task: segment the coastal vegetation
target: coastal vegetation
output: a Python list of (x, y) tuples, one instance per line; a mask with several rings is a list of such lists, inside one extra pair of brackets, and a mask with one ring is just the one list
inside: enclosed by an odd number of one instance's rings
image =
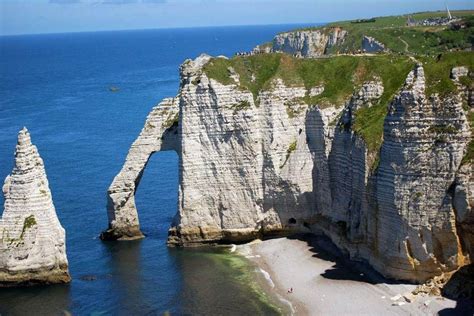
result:
[(31, 228), (32, 227), (37, 224), (36, 220), (34, 215), (31, 215), (25, 218), (21, 234), (19, 238), (21, 240), (22, 240), (27, 229)]
[(471, 48), (474, 38), (474, 11), (467, 11), (452, 11), (453, 16), (463, 19), (464, 28), (456, 29), (447, 25), (425, 26), (411, 26), (407, 25), (408, 17), (417, 22), (427, 18), (446, 17), (446, 11), (434, 12), (427, 12), (409, 15), (401, 16), (377, 17), (374, 22), (368, 23), (353, 23), (354, 21), (337, 22), (331, 23), (326, 26), (318, 28), (308, 28), (313, 30), (320, 29), (328, 29), (336, 27), (340, 27), (348, 32), (344, 42), (340, 45), (331, 47), (327, 53), (341, 53), (358, 51), (362, 49), (361, 40), (362, 36), (369, 36), (375, 38), (380, 42), (384, 44), (386, 48), (395, 53), (407, 53), (415, 55), (431, 55), (450, 50), (461, 50)]
[[(472, 140), (469, 142), (466, 154), (463, 158), (462, 164), (463, 163), (470, 163), (474, 162), (474, 139), (470, 139)], [(474, 130), (474, 112), (472, 111), (470, 111), (468, 115), (469, 115), (469, 119), (471, 130), (471, 135)]]
[(175, 125), (177, 126), (179, 122), (179, 113), (175, 113), (177, 114), (170, 114), (167, 119), (163, 124), (164, 129), (169, 128)]
[[(203, 68), (207, 76), (223, 84), (237, 84), (232, 78), (230, 69), (234, 70), (240, 77), (239, 87), (252, 92), (256, 101), (260, 92), (271, 89), (275, 79), (281, 79), (288, 86), (304, 86), (308, 91), (305, 101), (311, 105), (328, 106), (332, 105), (338, 107), (343, 105), (357, 88), (361, 86), (365, 81), (373, 79), (377, 77), (390, 86), (394, 84), (393, 79), (399, 75), (405, 77), (415, 63), (405, 56), (397, 56), (387, 55), (362, 57), (358, 56), (337, 56), (332, 58), (316, 59), (305, 59), (297, 58), (284, 54), (274, 53), (249, 56), (237, 56), (231, 59), (214, 58)], [(312, 87), (323, 85), (325, 90), (319, 95), (310, 97), (308, 92)]]
[[(232, 79), (230, 69), (238, 73), (240, 77), (240, 88), (251, 91), (258, 103), (258, 94), (262, 91), (270, 89), (275, 79), (281, 79), (288, 86), (304, 86), (308, 92), (304, 100), (309, 105), (322, 107), (333, 106), (339, 107), (349, 100), (352, 94), (359, 90), (363, 83), (370, 80), (380, 79), (384, 87), (384, 93), (375, 105), (359, 109), (355, 114), (353, 129), (364, 138), (370, 151), (377, 152), (382, 142), (383, 124), (387, 111), (387, 106), (402, 86), (408, 73), (415, 66), (415, 61), (406, 56), (388, 54), (373, 56), (335, 56), (331, 58), (311, 59), (303, 59), (290, 56), (285, 54), (274, 53), (249, 56), (237, 56), (230, 59), (214, 58), (203, 68), (207, 76), (223, 84), (238, 84)], [(437, 93), (441, 96), (446, 96), (456, 91), (456, 87), (450, 78), (451, 69), (459, 64), (474, 70), (474, 61), (472, 57), (472, 52), (445, 52), (440, 58), (432, 56), (419, 56), (415, 58), (423, 64), (427, 83), (427, 94), (431, 95)], [(309, 97), (309, 90), (318, 85), (324, 86), (324, 90), (320, 95)], [(470, 82), (471, 78), (465, 78), (464, 82)]]
[(238, 111), (246, 109), (251, 107), (251, 106), (250, 102), (246, 100), (243, 100), (236, 104), (231, 108), (234, 110), (234, 113), (237, 113)]
[(297, 146), (297, 142), (296, 140), (291, 143), (290, 144), (287, 150), (285, 159), (284, 163), (280, 166), (280, 169), (284, 167), (289, 159), (291, 154), (296, 150)]

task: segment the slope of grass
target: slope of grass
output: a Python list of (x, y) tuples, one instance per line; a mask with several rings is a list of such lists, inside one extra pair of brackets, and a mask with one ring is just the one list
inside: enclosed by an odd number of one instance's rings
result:
[[(338, 56), (320, 59), (304, 59), (296, 58), (283, 54), (262, 54), (253, 56), (240, 56), (229, 59), (214, 59), (204, 67), (204, 72), (210, 77), (224, 84), (235, 83), (230, 76), (232, 68), (240, 77), (240, 88), (250, 90), (256, 99), (261, 91), (271, 89), (271, 82), (278, 78), (282, 79), (287, 86), (304, 86), (308, 91), (315, 86), (324, 85), (324, 93), (310, 98), (308, 94), (303, 101), (309, 105), (316, 105), (323, 107), (330, 105), (342, 106), (364, 82), (378, 78), (384, 83), (384, 94), (373, 107), (359, 109), (355, 114), (353, 130), (364, 138), (370, 152), (378, 152), (382, 141), (384, 119), (387, 112), (387, 106), (402, 86), (408, 73), (414, 67), (414, 62), (407, 57), (391, 55), (365, 56)], [(466, 66), (474, 70), (474, 60), (472, 52), (449, 52), (443, 54), (439, 60), (435, 57), (424, 56), (417, 59), (424, 64), (428, 95), (435, 93), (445, 96), (457, 90), (450, 77), (451, 69), (455, 66)], [(471, 78), (462, 79), (470, 82)]]
[[(369, 151), (373, 152), (377, 152), (381, 146), (382, 140), (384, 119), (387, 112), (387, 106), (404, 82), (407, 73), (411, 67), (407, 65), (399, 64), (399, 68), (391, 69), (392, 76), (390, 73), (381, 76), (384, 82), (384, 93), (377, 105), (370, 108), (365, 108), (359, 109), (356, 113), (356, 117), (353, 129), (363, 137), (367, 144)], [(451, 69), (456, 66), (467, 66), (472, 71), (474, 68), (474, 55), (470, 52), (453, 52), (449, 53), (444, 53), (439, 61), (435, 58), (431, 57), (420, 57), (419, 60), (422, 61), (424, 68), (427, 88), (425, 93), (429, 96), (436, 93), (443, 97), (456, 92), (456, 87), (450, 77)], [(473, 117), (471, 112), (471, 128), (473, 128), (472, 117)], [(468, 79), (463, 81), (470, 81)]]
[[(474, 40), (474, 11), (452, 11), (453, 16), (464, 18), (467, 22), (467, 28), (458, 30), (453, 30), (446, 26), (416, 26), (412, 27), (406, 26), (408, 15), (402, 16), (392, 16), (375, 18), (375, 22), (359, 23), (352, 21), (335, 22), (323, 27), (306, 28), (301, 30), (313, 30), (317, 29), (327, 33), (331, 27), (339, 27), (349, 32), (343, 44), (329, 49), (327, 53), (341, 53), (358, 51), (361, 47), (362, 39), (364, 35), (373, 37), (384, 44), (389, 50), (399, 53), (405, 53), (405, 42), (408, 43), (408, 52), (417, 55), (423, 55), (436, 54), (440, 52), (452, 49), (464, 49), (472, 47)], [(439, 12), (427, 12), (414, 14), (410, 15), (416, 20), (422, 20), (431, 17), (446, 17), (444, 10)]]
[[(234, 71), (239, 75), (241, 88), (251, 91), (256, 99), (260, 91), (269, 89), (272, 81), (277, 78), (282, 79), (287, 86), (304, 86), (308, 91), (315, 86), (324, 85), (324, 93), (314, 97), (306, 96), (305, 101), (310, 105), (318, 105), (322, 106), (329, 105), (341, 106), (347, 101), (355, 90), (366, 81), (371, 80), (376, 77), (380, 77), (385, 84), (390, 84), (402, 69), (406, 70), (411, 68), (413, 64), (408, 58), (397, 56), (373, 56), (369, 57), (351, 56), (341, 56), (323, 59), (301, 59), (282, 54), (262, 54), (251, 56), (237, 56), (231, 59), (216, 58), (212, 60), (204, 67), (204, 71), (208, 77), (214, 79), (223, 84), (235, 83), (231, 77), (231, 72)], [(406, 74), (399, 74), (404, 78)]]
[(418, 57), (418, 60), (422, 61), (424, 66), (427, 88), (427, 94), (430, 95), (434, 93), (439, 93), (442, 97), (456, 91), (456, 88), (450, 77), (452, 67), (461, 66), (467, 66), (472, 71), (474, 68), (474, 54), (471, 52), (457, 52), (455, 53), (446, 53), (442, 54), (440, 60), (432, 57)]
[(474, 138), (472, 138), (472, 134), (474, 133), (474, 112), (469, 110), (468, 115), (469, 124), (471, 127), (471, 140), (467, 146), (467, 151), (462, 160), (462, 164), (464, 164), (468, 163), (473, 164), (474, 162)]
[(212, 78), (223, 84), (228, 84), (235, 83), (231, 76), (232, 69), (239, 75), (241, 88), (251, 91), (256, 99), (260, 91), (264, 89), (269, 80), (274, 77), (280, 65), (281, 55), (277, 54), (259, 54), (261, 55), (247, 56), (237, 56), (231, 59), (217, 58), (211, 60), (208, 64), (204, 66), (204, 71), (210, 79)]
[[(464, 157), (463, 156), (462, 164), (469, 163), (474, 163), (474, 138), (471, 138), (471, 140), (469, 144), (468, 145), (467, 151)], [(471, 130), (471, 136), (473, 135), (474, 131), (474, 112), (470, 111), (468, 115), (469, 115), (469, 119)]]
[(414, 66), (413, 61), (403, 60), (393, 63), (393, 67), (380, 67), (377, 65), (370, 65), (371, 69), (376, 67), (384, 86), (384, 92), (376, 105), (359, 109), (355, 114), (355, 121), (353, 127), (354, 131), (363, 137), (367, 145), (369, 152), (378, 152), (382, 142), (384, 120), (387, 113), (388, 105), (402, 86), (408, 74)]

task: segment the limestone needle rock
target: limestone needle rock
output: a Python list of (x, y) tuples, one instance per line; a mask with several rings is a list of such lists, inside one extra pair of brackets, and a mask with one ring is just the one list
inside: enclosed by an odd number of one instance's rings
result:
[(0, 225), (0, 287), (16, 286), (40, 284), (65, 283), (70, 282), (65, 246), (65, 231), (57, 217), (46, 175), (43, 162), (36, 148), (31, 142), (30, 135), (25, 127), (19, 133), (15, 156), (15, 163), (13, 171), (6, 179), (3, 188), (3, 192), (5, 199), (5, 205)]

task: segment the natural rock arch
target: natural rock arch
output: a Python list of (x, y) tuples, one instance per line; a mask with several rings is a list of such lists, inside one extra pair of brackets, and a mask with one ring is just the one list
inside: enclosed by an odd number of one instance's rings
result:
[(107, 206), (109, 223), (109, 228), (101, 234), (101, 239), (108, 240), (130, 240), (143, 238), (144, 236), (140, 230), (138, 215), (135, 202), (135, 194), (140, 182), (145, 168), (150, 158), (155, 152), (173, 150), (179, 154), (179, 128), (178, 124), (179, 112), (179, 98), (167, 98), (154, 108), (147, 117), (145, 125), (140, 134), (131, 147), (129, 151), (124, 165), (119, 173), (114, 179), (107, 192), (108, 198)]

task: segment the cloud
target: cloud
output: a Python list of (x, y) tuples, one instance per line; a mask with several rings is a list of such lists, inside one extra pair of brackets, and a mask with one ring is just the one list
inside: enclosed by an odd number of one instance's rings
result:
[(168, 1), (166, 0), (104, 0), (100, 2), (103, 4), (112, 4), (119, 5), (128, 4), (145, 3), (160, 4), (165, 3)]
[(49, 3), (60, 4), (72, 4), (79, 3), (82, 1), (80, 0), (49, 0)]
[(103, 4), (127, 4), (136, 3), (139, 1), (135, 0), (107, 0), (100, 2)]
[(141, 3), (146, 4), (163, 4), (168, 3), (168, 0), (48, 0), (49, 3), (56, 4), (76, 4), (80, 3), (85, 4), (90, 4), (97, 5), (104, 4), (114, 5), (137, 4)]

